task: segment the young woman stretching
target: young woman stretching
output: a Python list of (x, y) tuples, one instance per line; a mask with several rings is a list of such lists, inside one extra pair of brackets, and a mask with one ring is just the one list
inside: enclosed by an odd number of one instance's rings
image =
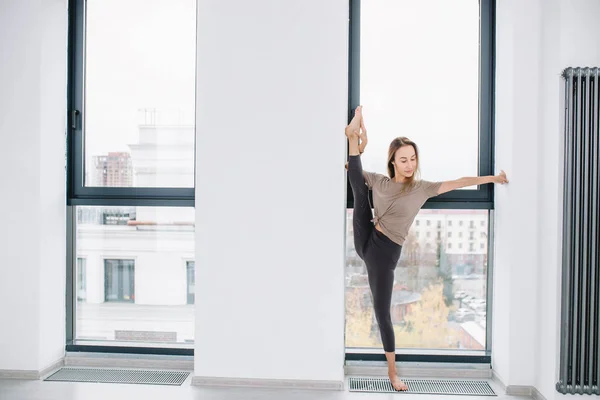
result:
[[(376, 317), (388, 365), (388, 375), (395, 390), (403, 391), (407, 389), (407, 385), (398, 378), (395, 363), (395, 337), (390, 312), (395, 269), (401, 254), (402, 246), (414, 219), (427, 199), (460, 188), (491, 183), (503, 184), (509, 182), (503, 170), (498, 176), (466, 177), (451, 181), (435, 182), (414, 179), (419, 167), (419, 156), (417, 144), (404, 137), (399, 137), (393, 140), (389, 147), (387, 169), (389, 177), (381, 174), (363, 171), (360, 156), (367, 144), (367, 134), (362, 114), (362, 106), (355, 109), (355, 115), (345, 130), (349, 145), (348, 177), (351, 185), (354, 198), (353, 226), (355, 248), (358, 255), (365, 263)], [(373, 190), (374, 216), (371, 210), (368, 197), (368, 189)]]

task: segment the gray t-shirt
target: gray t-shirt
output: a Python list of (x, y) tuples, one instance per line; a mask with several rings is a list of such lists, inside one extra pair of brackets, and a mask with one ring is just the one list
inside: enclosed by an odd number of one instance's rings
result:
[(423, 205), (429, 198), (437, 195), (442, 182), (433, 182), (422, 180), (416, 181), (414, 187), (410, 190), (401, 192), (404, 183), (398, 183), (386, 176), (381, 174), (363, 171), (363, 175), (368, 186), (373, 191), (374, 211), (374, 217), (373, 222), (375, 226), (378, 223), (384, 234), (390, 239), (399, 245), (403, 245), (412, 223)]

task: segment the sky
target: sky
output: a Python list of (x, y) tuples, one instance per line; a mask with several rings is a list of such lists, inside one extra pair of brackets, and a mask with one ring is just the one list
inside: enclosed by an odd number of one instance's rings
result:
[[(364, 170), (386, 173), (387, 150), (391, 140), (398, 136), (407, 136), (419, 145), (421, 160), (421, 178), (429, 180), (446, 180), (477, 175), (478, 141), (478, 79), (479, 4), (477, 0), (363, 0), (361, 6), (361, 98), (370, 142), (363, 157)], [(195, 0), (87, 0), (85, 104), (85, 123), (88, 169), (91, 156), (116, 151), (128, 151), (128, 145), (138, 141), (138, 124), (143, 121), (141, 109), (159, 109), (161, 122), (194, 124), (196, 15)]]
[(405, 136), (416, 142), (420, 151), (421, 178), (429, 180), (448, 180), (477, 175), (478, 145), (478, 85), (479, 5), (477, 0), (362, 0), (361, 5), (361, 101), (369, 142), (363, 158), (363, 169), (386, 174), (387, 151), (390, 143), (395, 137)]
[(85, 128), (87, 165), (89, 169), (91, 156), (105, 154), (111, 151), (129, 151), (128, 145), (138, 143), (138, 125), (144, 121), (142, 109), (160, 109), (159, 117), (161, 122), (194, 125), (196, 56), (196, 0), (87, 0), (85, 90)]

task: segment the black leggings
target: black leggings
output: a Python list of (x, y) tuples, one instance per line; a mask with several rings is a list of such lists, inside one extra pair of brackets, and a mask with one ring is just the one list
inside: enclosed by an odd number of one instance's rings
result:
[(395, 352), (395, 337), (390, 313), (391, 301), (394, 279), (394, 271), (400, 256), (402, 247), (376, 229), (371, 221), (373, 216), (368, 197), (368, 188), (364, 179), (360, 156), (349, 156), (348, 175), (354, 198), (353, 224), (355, 249), (360, 258), (366, 263), (368, 278), (376, 318), (379, 328), (384, 349), (387, 352)]

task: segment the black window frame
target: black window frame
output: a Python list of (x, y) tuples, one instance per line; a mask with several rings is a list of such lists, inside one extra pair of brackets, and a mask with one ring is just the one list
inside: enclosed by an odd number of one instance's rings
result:
[[(195, 202), (195, 187), (185, 188), (145, 187), (95, 187), (85, 186), (84, 177), (85, 160), (84, 135), (85, 112), (84, 95), (85, 60), (85, 34), (86, 0), (69, 0), (69, 33), (68, 52), (67, 135), (67, 205), (74, 205), (162, 206), (181, 207), (193, 207)], [(196, 151), (194, 145), (194, 160)]]
[[(118, 345), (84, 344), (79, 343), (75, 340), (76, 320), (76, 276), (75, 271), (77, 259), (76, 252), (77, 206), (166, 207), (195, 207), (195, 160), (194, 164), (194, 187), (183, 188), (151, 187), (86, 187), (84, 180), (85, 155), (84, 140), (85, 105), (84, 100), (86, 0), (68, 0), (68, 32), (66, 138), (67, 149), (66, 160), (67, 247), (66, 302), (66, 351), (82, 352), (177, 355), (194, 355), (194, 348), (123, 346)], [(194, 161), (196, 156), (195, 139), (194, 141)]]
[[(492, 175), (494, 170), (494, 93), (495, 81), (494, 77), (495, 59), (495, 0), (479, 0), (480, 8), (480, 17), (479, 21), (480, 31), (479, 64), (479, 134), (478, 175)], [(350, 9), (349, 30), (348, 122), (352, 119), (353, 110), (360, 104), (360, 18), (361, 0), (349, 0)], [(423, 209), (494, 209), (494, 187), (490, 184), (480, 186), (476, 189), (466, 189), (451, 191), (429, 199), (424, 205)], [(353, 196), (349, 181), (347, 181), (347, 208), (353, 208)]]
[[(492, 175), (494, 170), (494, 141), (495, 37), (496, 0), (479, 0), (480, 9), (479, 18), (480, 35), (479, 60), (479, 133), (478, 176)], [(493, 226), (492, 215), (494, 208), (494, 185), (489, 184), (478, 186), (477, 190), (466, 189), (449, 192), (431, 198), (423, 205), (422, 209), (443, 209), (488, 210), (488, 231)], [(354, 109), (360, 104), (360, 26), (361, 0), (349, 0), (349, 12), (348, 111), (347, 122), (351, 120)], [(441, 354), (425, 350), (416, 354), (396, 354), (396, 361), (476, 363), (491, 364), (491, 331), (486, 328), (487, 336), (485, 355), (475, 354), (448, 352)], [(346, 348), (345, 361), (385, 361), (384, 355), (377, 352), (354, 352)], [(347, 208), (352, 209), (354, 204), (352, 190), (347, 179)], [(491, 268), (488, 267), (488, 287), (491, 287)], [(448, 221), (447, 226), (452, 227), (452, 221)], [(368, 192), (372, 204), (372, 192)], [(448, 250), (452, 249), (451, 243), (448, 243)]]

